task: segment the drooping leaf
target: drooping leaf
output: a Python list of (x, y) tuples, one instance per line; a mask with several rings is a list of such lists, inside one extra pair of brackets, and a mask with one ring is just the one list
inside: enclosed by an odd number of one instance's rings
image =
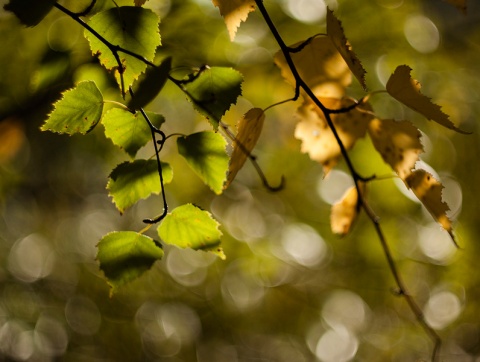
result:
[(53, 7), (57, 0), (38, 0), (34, 1), (30, 0), (10, 0), (9, 3), (4, 5), (4, 9), (7, 11), (13, 12), (21, 22), (23, 24), (29, 27), (32, 27), (38, 24), (50, 11)]
[[(329, 37), (316, 37), (304, 42), (299, 42), (289, 47), (296, 48), (303, 45), (299, 52), (290, 53), (291, 57), (300, 76), (312, 91), (319, 97), (342, 98), (345, 94), (346, 89), (351, 83), (352, 74), (347, 64)], [(295, 88), (296, 82), (283, 53), (281, 51), (276, 53), (274, 57), (275, 63), (280, 69), (283, 77), (287, 82)]]
[(420, 141), (421, 135), (420, 131), (408, 121), (401, 121), (373, 119), (369, 124), (368, 131), (373, 144), (376, 149), (380, 154), (385, 162), (389, 164), (399, 177), (404, 180), (411, 174), (416, 162), (419, 160), (419, 154), (423, 152), (423, 146)]
[(336, 18), (332, 10), (327, 7), (327, 33), (330, 38), (337, 49), (347, 64), (349, 68), (358, 80), (365, 91), (367, 89), (365, 81), (365, 76), (366, 72), (361, 63), (354, 52), (345, 35), (344, 36), (344, 31), (340, 21)]
[(199, 208), (191, 204), (187, 204), (178, 207), (165, 217), (158, 229), (159, 237), (166, 243), (170, 245), (174, 245), (180, 248), (191, 248), (195, 250), (199, 250), (211, 252), (223, 259), (226, 258), (220, 245), (222, 233), (219, 229), (219, 225), (217, 221), (213, 219), (210, 213)]
[(223, 185), (225, 182), (229, 159), (226, 149), (227, 144), (223, 136), (218, 133), (212, 132), (198, 132), (188, 136), (180, 137), (177, 140), (179, 154), (183, 156), (189, 165), (202, 180), (213, 191), (217, 194), (221, 194), (223, 190)]
[[(332, 232), (339, 235), (344, 236), (348, 234), (359, 213), (358, 194), (358, 189), (354, 186), (346, 191), (340, 200), (332, 206), (330, 220)], [(362, 193), (364, 195), (366, 185), (363, 183), (358, 183)]]
[(134, 0), (135, 6), (141, 6), (145, 4), (147, 0)]
[[(99, 13), (91, 17), (88, 24), (113, 45), (121, 47), (142, 56), (149, 61), (153, 61), (156, 49), (160, 45), (159, 24), (159, 18), (153, 11), (141, 7), (131, 6), (115, 7)], [(107, 69), (114, 70), (119, 85), (121, 86), (120, 72), (119, 65), (112, 51), (93, 34), (85, 30), (85, 36), (88, 40), (93, 54), (98, 56), (102, 65)], [(126, 89), (133, 84), (140, 74), (144, 72), (147, 66), (143, 61), (122, 52), (118, 52), (119, 58), (124, 69), (123, 73), (124, 87)]]
[(237, 134), (233, 146), (233, 151), (230, 160), (227, 181), (224, 187), (225, 190), (234, 179), (239, 170), (242, 168), (247, 158), (255, 146), (261, 133), (265, 117), (265, 114), (263, 110), (259, 108), (253, 108), (248, 111), (237, 124)]
[(448, 232), (455, 244), (456, 244), (452, 228), (452, 224), (446, 213), (450, 210), (448, 206), (442, 199), (442, 191), (444, 186), (429, 173), (424, 170), (420, 169), (414, 171), (411, 175), (406, 178), (405, 182), (408, 188), (410, 188), (436, 221)]
[[(104, 115), (102, 122), (105, 128), (105, 135), (112, 140), (114, 144), (123, 149), (133, 158), (134, 158), (138, 150), (152, 140), (151, 131), (146, 121), (140, 112), (133, 114), (132, 113), (120, 108), (113, 108)], [(149, 112), (147, 112), (147, 115), (154, 126), (159, 127), (165, 121), (162, 115)]]
[(171, 57), (167, 57), (158, 67), (151, 67), (147, 69), (145, 76), (139, 83), (134, 93), (135, 95), (128, 104), (129, 108), (134, 109), (139, 109), (145, 106), (153, 100), (158, 94), (161, 91), (167, 80), (171, 69)]
[(112, 232), (104, 236), (97, 245), (98, 250), (96, 259), (100, 262), (100, 268), (104, 273), (111, 288), (111, 296), (120, 287), (136, 279), (151, 268), (155, 261), (161, 259), (164, 254), (163, 249), (150, 237), (131, 231), (125, 231), (121, 232)]
[(243, 81), (242, 75), (237, 71), (231, 68), (217, 67), (207, 67), (206, 69), (202, 69), (198, 75), (194, 77), (194, 80), (186, 84), (185, 88), (190, 96), (196, 110), (207, 117), (215, 130), (218, 130), (219, 121), (231, 105), (236, 103), (237, 99), (242, 93), (241, 85)]
[[(310, 101), (305, 101), (303, 105), (297, 110), (297, 116), (300, 121), (297, 125), (295, 131), (295, 137), (302, 141), (301, 150), (304, 153), (308, 153), (311, 159), (320, 162), (323, 166), (326, 175), (336, 164), (341, 156), (341, 150), (333, 133), (329, 127), (322, 111)], [(346, 113), (331, 114), (332, 121), (343, 144), (347, 150), (351, 149), (357, 140), (365, 136), (368, 125), (373, 116), (357, 107)], [(338, 109), (350, 106), (353, 102), (348, 99), (321, 98), (319, 99), (327, 108), (334, 109)]]
[(238, 28), (242, 22), (246, 21), (249, 13), (255, 10), (255, 0), (212, 0), (214, 5), (219, 8), (221, 14), (224, 18), (230, 37), (231, 41), (233, 41)]
[(446, 1), (454, 6), (458, 9), (464, 14), (468, 13), (467, 12), (467, 0), (446, 0)]
[[(152, 194), (160, 194), (161, 188), (156, 160), (144, 160), (140, 159), (132, 162), (125, 162), (119, 165), (111, 172), (107, 186), (109, 193), (118, 210), (122, 213), (129, 207), (133, 205), (141, 199), (145, 199)], [(171, 183), (173, 176), (173, 172), (169, 164), (162, 163), (162, 173), (165, 184)]]
[(79, 82), (77, 86), (64, 92), (62, 98), (54, 104), (54, 110), (49, 114), (48, 118), (41, 128), (42, 131), (49, 131), (59, 133), (65, 133), (71, 135), (76, 133), (85, 134), (90, 131), (96, 126), (100, 119), (103, 111), (103, 96), (93, 81)]
[(460, 133), (466, 134), (466, 132), (458, 128), (450, 121), (449, 116), (441, 111), (441, 107), (431, 102), (431, 99), (420, 93), (421, 84), (416, 80), (411, 78), (410, 73), (412, 69), (406, 65), (401, 65), (396, 68), (394, 72), (390, 77), (386, 85), (387, 92), (394, 98), (410, 108), (426, 117), (427, 119), (432, 120), (447, 128), (454, 130)]

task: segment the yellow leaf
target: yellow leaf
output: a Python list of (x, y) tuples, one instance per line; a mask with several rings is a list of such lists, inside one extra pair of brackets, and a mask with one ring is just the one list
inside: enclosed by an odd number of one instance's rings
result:
[(228, 175), (227, 180), (223, 188), (226, 189), (234, 179), (239, 170), (242, 168), (247, 158), (255, 146), (261, 133), (263, 127), (265, 116), (264, 111), (259, 108), (253, 108), (248, 111), (239, 122), (237, 125), (237, 135), (233, 145), (233, 151), (230, 160)]
[[(341, 200), (333, 205), (332, 206), (330, 218), (331, 228), (333, 233), (343, 236), (347, 235), (357, 217), (359, 212), (358, 193), (357, 189), (354, 185), (344, 193)], [(365, 191), (365, 184), (360, 182), (359, 186), (363, 195)]]
[[(341, 98), (345, 95), (346, 89), (351, 83), (352, 74), (348, 66), (332, 42), (329, 37), (315, 37), (310, 40), (300, 51), (291, 53), (291, 57), (300, 76), (312, 91), (319, 97)], [(294, 77), (282, 52), (275, 53), (274, 60), (279, 68), (284, 79), (295, 88), (296, 84)], [(289, 47), (295, 49), (306, 42), (299, 42)]]
[(466, 14), (467, 10), (467, 1), (465, 0), (446, 0), (446, 1), (454, 6), (465, 14)]
[(388, 119), (386, 120), (374, 119), (369, 123), (368, 131), (374, 146), (380, 154), (385, 162), (389, 164), (399, 177), (404, 180), (411, 174), (416, 162), (419, 160), (419, 154), (423, 152), (423, 146), (420, 141), (421, 134), (417, 128), (407, 121), (396, 121)]
[(463, 131), (458, 128), (449, 120), (449, 116), (441, 111), (441, 107), (431, 102), (430, 98), (427, 97), (420, 93), (421, 84), (410, 76), (411, 68), (405, 64), (397, 67), (393, 74), (390, 77), (386, 85), (387, 92), (394, 98), (410, 108), (423, 115), (428, 119), (436, 122), (447, 128), (466, 134), (467, 132)]
[(230, 37), (231, 41), (233, 41), (235, 37), (238, 28), (242, 22), (246, 21), (249, 13), (255, 10), (255, 0), (212, 0), (214, 5), (219, 8), (221, 14), (224, 18)]
[(145, 4), (147, 0), (134, 0), (135, 6), (141, 6)]
[(447, 204), (442, 199), (442, 191), (444, 186), (429, 173), (424, 170), (420, 169), (415, 171), (405, 180), (406, 184), (414, 193), (433, 217), (450, 235), (456, 246), (456, 243), (453, 234), (451, 220), (447, 217), (446, 212), (450, 210)]
[(367, 91), (365, 80), (365, 76), (366, 72), (362, 65), (360, 61), (352, 50), (352, 48), (345, 36), (341, 23), (335, 16), (333, 12), (327, 8), (327, 33), (330, 38), (337, 49), (347, 64), (349, 68), (358, 80), (363, 88)]
[[(329, 127), (322, 111), (310, 101), (305, 101), (303, 105), (297, 110), (297, 115), (300, 120), (295, 129), (295, 138), (302, 140), (301, 151), (304, 153), (308, 153), (311, 159), (320, 162), (323, 166), (326, 175), (336, 164), (341, 156), (341, 150), (333, 133)], [(331, 114), (332, 121), (343, 144), (347, 150), (351, 149), (357, 140), (365, 136), (368, 125), (373, 116), (368, 113), (364, 112), (357, 107), (346, 113)], [(354, 102), (348, 99), (318, 98), (327, 108), (334, 109), (338, 109), (350, 106)]]

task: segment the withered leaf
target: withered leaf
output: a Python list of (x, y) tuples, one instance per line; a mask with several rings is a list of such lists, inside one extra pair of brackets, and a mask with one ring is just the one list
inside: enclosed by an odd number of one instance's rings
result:
[(233, 41), (235, 37), (238, 28), (242, 22), (246, 21), (249, 13), (255, 10), (255, 0), (212, 0), (214, 5), (219, 8), (221, 14), (224, 18), (230, 37), (231, 41)]
[[(331, 229), (333, 233), (343, 236), (347, 235), (356, 219), (359, 213), (359, 203), (358, 205), (359, 198), (357, 187), (353, 186), (345, 192), (340, 201), (332, 205), (330, 219)], [(363, 195), (365, 192), (365, 183), (359, 183), (359, 187)]]

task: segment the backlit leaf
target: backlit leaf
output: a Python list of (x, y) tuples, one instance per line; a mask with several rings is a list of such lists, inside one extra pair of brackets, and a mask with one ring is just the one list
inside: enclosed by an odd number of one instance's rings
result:
[(4, 5), (4, 10), (13, 12), (21, 22), (23, 24), (27, 26), (32, 27), (38, 24), (50, 11), (53, 7), (57, 0), (10, 0), (9, 3)]
[(337, 49), (347, 64), (349, 68), (358, 80), (364, 89), (366, 90), (365, 76), (366, 72), (362, 65), (360, 61), (352, 50), (352, 48), (344, 34), (344, 31), (340, 21), (336, 18), (334, 14), (331, 10), (327, 8), (327, 33), (330, 38)]
[(145, 4), (147, 0), (134, 0), (135, 6), (141, 6)]
[(111, 295), (120, 287), (136, 279), (151, 268), (155, 261), (161, 259), (164, 254), (163, 249), (150, 237), (131, 231), (125, 231), (121, 232), (112, 232), (104, 236), (97, 245), (98, 251), (96, 257), (100, 264), (100, 268), (104, 273), (111, 288)]
[[(152, 10), (134, 6), (126, 7), (115, 7), (99, 13), (91, 17), (88, 24), (113, 45), (118, 46), (140, 55), (149, 61), (153, 61), (156, 49), (160, 45), (159, 24), (159, 18)], [(91, 33), (85, 30), (85, 37), (88, 39), (92, 53), (98, 55), (101, 63), (106, 69), (115, 70), (115, 74), (119, 85), (121, 84), (118, 62), (110, 49)], [(123, 74), (125, 90), (132, 85), (139, 75), (144, 72), (147, 66), (143, 61), (135, 58), (122, 52), (118, 52), (122, 66), (125, 68)]]
[[(112, 140), (114, 144), (123, 149), (133, 158), (139, 149), (148, 143), (152, 138), (150, 128), (143, 116), (140, 112), (133, 114), (132, 113), (120, 108), (113, 108), (104, 115), (102, 122), (105, 128), (105, 135)], [(159, 127), (164, 121), (163, 116), (153, 113), (147, 112), (147, 115), (154, 126)]]
[[(111, 172), (107, 186), (109, 193), (118, 210), (122, 213), (129, 207), (133, 205), (141, 199), (145, 199), (152, 194), (160, 194), (161, 188), (156, 160), (144, 160), (140, 159), (132, 162), (125, 162), (119, 165)], [(173, 173), (170, 164), (162, 163), (162, 172), (165, 185), (170, 183), (173, 177)]]
[(139, 83), (134, 93), (135, 94), (127, 106), (132, 109), (139, 109), (145, 106), (153, 100), (158, 94), (161, 91), (167, 80), (171, 69), (171, 57), (167, 57), (158, 67), (152, 67), (148, 68), (143, 79)]
[[(357, 187), (353, 186), (346, 191), (339, 202), (336, 203), (332, 206), (330, 219), (332, 232), (339, 235), (343, 236), (347, 235), (356, 219), (358, 215), (359, 211), (358, 196), (358, 192)], [(361, 189), (362, 195), (365, 191), (365, 184), (360, 182), (359, 186)]]
[(242, 168), (247, 158), (255, 146), (261, 133), (264, 123), (265, 115), (262, 109), (258, 108), (253, 108), (248, 111), (237, 124), (237, 134), (234, 142), (233, 143), (233, 151), (230, 160), (227, 182), (224, 187), (226, 189), (234, 179), (239, 170)]
[(207, 67), (206, 69), (202, 69), (192, 82), (187, 83), (185, 87), (194, 104), (194, 107), (202, 114), (206, 116), (216, 131), (218, 129), (219, 121), (232, 104), (236, 103), (237, 99), (242, 93), (241, 85), (243, 81), (242, 75), (237, 71), (231, 68), (217, 67)]
[[(341, 156), (341, 150), (335, 138), (333, 133), (329, 127), (322, 111), (310, 101), (305, 101), (303, 105), (297, 110), (297, 116), (300, 121), (297, 125), (295, 131), (295, 137), (302, 141), (301, 150), (304, 153), (308, 153), (311, 159), (320, 162), (323, 166), (326, 175), (336, 164)], [(346, 113), (332, 114), (332, 121), (343, 144), (347, 150), (351, 149), (357, 140), (365, 136), (368, 124), (373, 117), (358, 107)], [(351, 105), (353, 101), (346, 99), (341, 100), (332, 98), (321, 98), (319, 99), (327, 108), (334, 109), (339, 109)]]
[(214, 5), (219, 8), (221, 14), (224, 18), (230, 37), (231, 41), (233, 41), (238, 28), (242, 22), (246, 21), (249, 13), (255, 10), (255, 0), (212, 0)]
[(218, 133), (210, 132), (199, 132), (188, 136), (180, 137), (177, 140), (179, 154), (183, 156), (189, 165), (202, 180), (207, 185), (217, 194), (221, 194), (223, 190), (223, 185), (225, 182), (229, 159), (226, 149), (227, 144), (223, 136)]
[(48, 118), (41, 128), (42, 131), (49, 131), (59, 133), (65, 133), (71, 135), (76, 133), (85, 134), (93, 129), (97, 124), (102, 116), (103, 108), (103, 96), (93, 81), (85, 81), (79, 83), (77, 86), (64, 92), (62, 98), (54, 104), (54, 109), (50, 114)]
[(420, 93), (421, 84), (410, 76), (411, 68), (406, 65), (399, 65), (389, 79), (386, 85), (387, 92), (394, 98), (410, 108), (423, 115), (428, 119), (436, 122), (447, 128), (454, 130), (460, 133), (468, 133), (457, 128), (449, 119), (449, 116), (441, 111), (441, 107), (431, 102), (431, 99)]
[(213, 219), (210, 213), (199, 208), (191, 204), (187, 204), (178, 207), (165, 217), (158, 229), (159, 236), (166, 244), (173, 245), (183, 249), (186, 248), (211, 252), (223, 259), (226, 258), (220, 245), (222, 233), (219, 229), (219, 223)]
[(417, 197), (434, 218), (450, 235), (455, 244), (456, 244), (453, 233), (451, 220), (447, 216), (446, 214), (449, 209), (448, 205), (442, 200), (442, 191), (444, 186), (429, 173), (424, 170), (420, 169), (414, 171), (405, 181), (407, 186), (412, 190)]
[[(352, 74), (347, 64), (329, 37), (315, 37), (309, 41), (300, 51), (291, 53), (292, 59), (301, 78), (318, 97), (342, 98), (345, 94), (345, 90), (351, 83)], [(278, 51), (274, 57), (275, 63), (280, 69), (284, 79), (295, 88), (296, 84), (294, 77), (282, 52)], [(289, 48), (297, 48), (305, 42), (298, 42)]]
[(423, 150), (423, 146), (420, 141), (421, 135), (420, 131), (408, 121), (401, 121), (373, 119), (369, 124), (368, 131), (373, 144), (376, 149), (380, 154), (385, 162), (388, 163), (401, 179), (405, 180), (407, 176), (411, 174), (416, 162), (419, 160), (419, 155)]

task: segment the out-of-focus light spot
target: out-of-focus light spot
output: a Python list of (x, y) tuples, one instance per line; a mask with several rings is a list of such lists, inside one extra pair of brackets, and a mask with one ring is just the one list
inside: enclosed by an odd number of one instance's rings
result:
[(96, 304), (89, 298), (82, 296), (74, 296), (68, 300), (65, 307), (65, 318), (70, 327), (77, 333), (84, 335), (94, 335), (99, 330), (101, 323), (101, 314)]
[(438, 48), (440, 41), (440, 35), (436, 26), (429, 18), (422, 15), (411, 15), (406, 21), (404, 25), (404, 34), (407, 40), (414, 49), (421, 53), (430, 53), (434, 51)]
[(307, 225), (303, 224), (291, 224), (285, 227), (281, 235), (281, 244), (286, 254), (283, 259), (288, 259), (284, 261), (293, 261), (301, 265), (308, 267), (312, 267), (321, 263), (326, 257), (328, 250), (327, 245), (318, 233), (314, 229)]
[(32, 234), (16, 242), (11, 249), (8, 259), (8, 268), (15, 277), (25, 282), (34, 282), (49, 275), (52, 271), (55, 260), (55, 256), (50, 244), (45, 238), (37, 234)]
[(456, 252), (457, 248), (455, 247), (449, 234), (436, 223), (432, 223), (427, 227), (420, 227), (418, 238), (419, 240), (419, 246), (422, 252), (436, 263), (444, 265), (449, 263)]
[(395, 9), (403, 5), (404, 1), (405, 0), (376, 0), (376, 2), (381, 6), (390, 9)]
[(33, 354), (35, 349), (33, 338), (33, 332), (20, 322), (14, 320), (10, 320), (3, 324), (0, 329), (0, 355), (5, 357), (8, 356), (15, 360), (24, 361), (28, 361)]
[(461, 303), (458, 297), (452, 293), (447, 291), (442, 291), (431, 296), (427, 303), (424, 311), (426, 320), (432, 328), (438, 329), (442, 329), (458, 318), (462, 309)]
[(350, 330), (358, 331), (363, 328), (368, 319), (369, 309), (365, 302), (355, 293), (345, 290), (337, 290), (331, 294), (325, 303), (322, 309), (322, 316), (325, 322), (334, 329), (342, 327), (346, 327)]
[(340, 200), (343, 195), (347, 189), (354, 185), (352, 177), (346, 173), (342, 171), (337, 170), (333, 170), (324, 178), (320, 179), (317, 185), (317, 191), (320, 197), (327, 203), (331, 205)]
[(166, 260), (167, 269), (172, 278), (179, 283), (185, 286), (194, 286), (199, 285), (205, 281), (207, 274), (207, 267), (215, 261), (215, 255), (209, 253), (199, 252), (190, 249), (182, 250), (175, 248), (171, 248), (168, 253)]
[(314, 23), (319, 21), (325, 18), (326, 14), (326, 6), (323, 0), (288, 0), (282, 4), (284, 9), (292, 18), (305, 23)]
[(69, 340), (68, 335), (63, 325), (55, 318), (45, 315), (41, 315), (36, 324), (34, 332), (34, 336), (35, 344), (44, 355), (51, 357), (60, 356), (64, 354), (67, 348)]
[(319, 359), (323, 362), (346, 362), (353, 359), (358, 349), (359, 344), (358, 339), (345, 328), (339, 327), (341, 328), (331, 329), (324, 333), (318, 342), (315, 353), (318, 359)]
[(446, 214), (452, 219), (457, 218), (461, 211), (462, 207), (463, 199), (463, 195), (461, 187), (459, 183), (452, 177), (448, 175), (442, 175), (442, 181), (444, 188), (442, 192), (442, 196), (443, 200), (447, 203), (450, 209)]
[(47, 34), (48, 43), (51, 49), (60, 52), (65, 52), (73, 48), (77, 42), (80, 37), (81, 33), (80, 28), (75, 25), (73, 21), (70, 17), (64, 16), (66, 17), (61, 17), (56, 20), (51, 24)]
[(264, 287), (254, 281), (253, 277), (246, 275), (242, 268), (242, 260), (238, 260), (237, 262), (230, 264), (226, 271), (222, 280), (221, 287), (222, 295), (226, 303), (231, 305), (236, 308), (242, 310), (246, 310), (255, 306), (262, 301), (265, 294)]

